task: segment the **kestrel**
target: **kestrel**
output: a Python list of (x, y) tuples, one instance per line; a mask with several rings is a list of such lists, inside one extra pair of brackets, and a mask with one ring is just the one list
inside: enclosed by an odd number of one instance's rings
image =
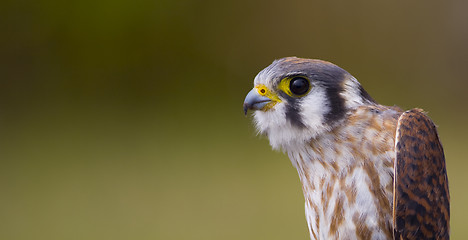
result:
[(403, 112), (400, 108), (384, 106), (375, 102), (354, 77), (340, 67), (326, 61), (289, 57), (275, 61), (256, 76), (254, 82), (254, 87), (247, 95), (243, 105), (245, 114), (249, 110), (255, 110), (253, 114), (257, 130), (262, 134), (267, 136), (272, 147), (283, 150), (289, 157), (299, 175), (305, 199), (305, 212), (311, 239), (449, 239), (449, 193), (444, 154), (434, 123), (421, 109), (414, 109)]

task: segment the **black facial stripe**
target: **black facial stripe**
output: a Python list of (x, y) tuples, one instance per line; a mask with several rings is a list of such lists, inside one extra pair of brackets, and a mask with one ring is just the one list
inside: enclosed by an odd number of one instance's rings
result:
[(325, 120), (327, 124), (332, 125), (344, 117), (346, 112), (345, 101), (341, 95), (342, 94), (340, 94), (343, 90), (339, 84), (338, 84), (334, 86), (328, 86), (326, 89), (326, 93), (328, 100), (330, 104), (330, 110), (325, 116)]
[(299, 98), (294, 98), (289, 96), (283, 92), (278, 93), (282, 98), (286, 100), (287, 104), (286, 105), (286, 109), (285, 116), (288, 121), (294, 126), (298, 127), (299, 128), (303, 128), (306, 126), (303, 122), (302, 116), (300, 114), (301, 110), (300, 105), (301, 99)]
[(338, 121), (345, 117), (346, 112), (345, 101), (341, 94), (344, 90), (342, 86), (342, 83), (348, 74), (346, 71), (334, 65), (328, 65), (315, 72), (315, 73), (311, 78), (324, 87), (327, 99), (329, 104), (330, 110), (325, 116), (325, 123), (329, 125), (334, 125)]
[(302, 120), (302, 118), (300, 114), (300, 110), (297, 104), (288, 104), (286, 107), (286, 117), (289, 122), (294, 126), (298, 127), (299, 128), (304, 128), (305, 126)]

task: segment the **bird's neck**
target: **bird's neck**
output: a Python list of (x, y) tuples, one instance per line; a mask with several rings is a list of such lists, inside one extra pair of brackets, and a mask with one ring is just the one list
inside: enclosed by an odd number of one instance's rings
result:
[(306, 215), (309, 227), (311, 238), (325, 239), (357, 237), (384, 239), (392, 237), (392, 214), (391, 209), (393, 185), (394, 137), (396, 124), (399, 113), (391, 109), (378, 106), (364, 106), (358, 108), (347, 117), (346, 123), (327, 133), (314, 138), (307, 144), (287, 152), (299, 174), (306, 202)]

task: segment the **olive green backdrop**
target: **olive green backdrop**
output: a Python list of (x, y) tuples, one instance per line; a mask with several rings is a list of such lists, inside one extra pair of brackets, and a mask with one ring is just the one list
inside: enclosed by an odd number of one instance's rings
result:
[(424, 108), (439, 126), (439, 131), (446, 153), (452, 201), (452, 239), (467, 238), (466, 217), (468, 210), (467, 137), (468, 37), (468, 2), (463, 0), (435, 1), (335, 1), (159, 0), (81, 0), (61, 1), (5, 0), (0, 6), (0, 239), (308, 239), (303, 208), (303, 198), (297, 174), (285, 155), (271, 150), (266, 139), (257, 137), (249, 117), (243, 117), (242, 104), (257, 72), (277, 58), (288, 56), (318, 58), (334, 62), (356, 76), (372, 96), (382, 104)]

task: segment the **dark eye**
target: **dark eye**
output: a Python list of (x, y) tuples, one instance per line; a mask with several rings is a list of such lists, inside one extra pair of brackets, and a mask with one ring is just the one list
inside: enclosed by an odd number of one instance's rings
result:
[(293, 94), (298, 95), (302, 95), (306, 93), (309, 89), (309, 81), (302, 77), (294, 77), (290, 82), (290, 90)]

